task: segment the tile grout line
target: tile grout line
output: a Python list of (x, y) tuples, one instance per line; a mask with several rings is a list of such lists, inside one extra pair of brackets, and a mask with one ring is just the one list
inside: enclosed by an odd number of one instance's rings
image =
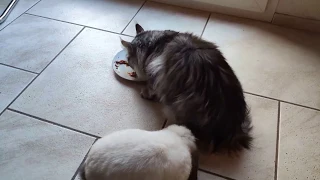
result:
[(37, 17), (51, 20), (61, 22), (70, 24), (79, 26), (84, 27), (86, 26), (79, 24), (75, 23), (62, 20), (52, 18), (39, 15), (33, 14), (26, 12), (23, 14), (27, 15)]
[(1, 65), (12, 68), (23, 71), (37, 75), (38, 73), (28, 70), (16, 67), (11, 65), (5, 64), (0, 62), (0, 66)]
[(204, 27), (200, 36), (201, 39), (203, 35), (204, 34), (205, 30), (210, 19), (212, 13), (209, 13), (209, 15), (206, 22)]
[(270, 22), (268, 23), (272, 24), (273, 24), (273, 23), (275, 16), (276, 12), (275, 11)]
[(24, 112), (10, 108), (7, 108), (7, 110), (20, 114), (22, 114), (22, 115), (30, 117), (39, 121), (40, 121), (53, 125), (57, 126), (61, 128), (71, 130), (71, 131), (79, 133), (85, 135), (96, 138), (100, 138), (99, 136), (92, 134), (76, 129), (70, 127), (54, 122), (47, 120), (43, 118), (38, 117)]
[(88, 26), (84, 26), (84, 27), (92, 29), (101, 31), (113, 34), (125, 36), (130, 37), (135, 37), (133, 36), (119, 33), (106, 30), (93, 27)]
[(198, 168), (198, 170), (206, 173), (209, 174), (222, 178), (226, 179), (227, 180), (236, 180), (222, 175), (211, 172), (200, 168)]
[(166, 125), (168, 120), (166, 119), (165, 119), (163, 124), (161, 128), (162, 129), (164, 129)]
[[(266, 21), (269, 22), (271, 24), (275, 24), (273, 23), (276, 13), (276, 9), (273, 13), (272, 17), (270, 21)], [(275, 7), (278, 7), (279, 3), (280, 0), (277, 2), (277, 6)]]
[(21, 94), (36, 80), (49, 65), (64, 51), (69, 44), (71, 44), (76, 37), (83, 31), (85, 27), (83, 27), (70, 41), (52, 60), (48, 63), (40, 73), (36, 75), (37, 76), (33, 78), (29, 84), (27, 84), (19, 94), (12, 100), (0, 114), (0, 117), (5, 111), (5, 110), (9, 108), (18, 97), (20, 97)]
[(81, 162), (76, 171), (72, 177), (71, 180), (75, 180), (75, 179), (77, 176), (80, 170), (88, 155), (90, 151), (93, 144), (97, 142), (96, 141), (99, 139), (97, 138), (96, 138), (89, 149)]
[(275, 161), (275, 165), (274, 180), (277, 180), (278, 176), (277, 178), (278, 170), (278, 161), (279, 151), (279, 147), (280, 131), (280, 117), (281, 109), (280, 105), (281, 107), (281, 103), (282, 102), (278, 101), (278, 109), (277, 124), (277, 133), (276, 146)]
[(97, 30), (106, 32), (114, 34), (126, 36), (130, 37), (134, 37), (134, 36), (123, 34), (111, 31), (98, 28), (93, 27), (80, 24), (75, 23), (62, 20), (52, 18), (38, 15), (33, 14), (29, 13), (24, 13), (24, 14), (37, 17), (51, 20), (65, 23), (79, 26), (83, 27)]
[(125, 30), (133, 20), (143, 7), (146, 3), (148, 1), (146, 0), (145, 0), (141, 6), (138, 10), (134, 15), (132, 18), (121, 32), (120, 34), (124, 35), (123, 34), (123, 33)]
[(41, 1), (42, 0), (40, 0), (37, 2), (25, 11), (22, 13), (16, 18), (9, 23), (1, 29), (0, 30), (1, 31), (7, 27), (19, 18), (24, 14), (31, 9)]
[(247, 92), (245, 92), (243, 93), (251, 95), (264, 98), (277, 101), (281, 101), (280, 102), (289, 104), (301, 107), (308, 109), (311, 109), (316, 111), (320, 111), (320, 109), (315, 108), (299, 104), (294, 103), (279, 99), (274, 98), (261, 95), (253, 93)]
[(261, 8), (259, 3), (255, 0), (254, 1), (258, 7), (261, 12), (262, 12), (266, 11), (261, 9), (263, 8)]

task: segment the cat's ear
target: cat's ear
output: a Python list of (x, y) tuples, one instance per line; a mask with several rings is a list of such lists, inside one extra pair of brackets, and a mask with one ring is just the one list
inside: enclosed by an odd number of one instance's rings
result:
[(122, 46), (123, 45), (129, 52), (132, 48), (132, 47), (131, 43), (124, 40), (120, 38)]
[(138, 34), (144, 31), (144, 29), (137, 23), (135, 26), (136, 30), (136, 34)]

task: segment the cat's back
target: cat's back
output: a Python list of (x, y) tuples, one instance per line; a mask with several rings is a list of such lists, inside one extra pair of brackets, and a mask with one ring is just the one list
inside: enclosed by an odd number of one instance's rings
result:
[[(229, 70), (230, 68), (221, 52), (215, 44), (208, 41), (204, 40), (199, 37), (189, 33), (180, 33), (175, 36), (173, 40), (168, 43), (165, 47), (162, 53), (156, 60), (161, 60), (163, 65), (161, 70), (164, 70), (164, 72), (170, 72), (166, 75), (171, 76), (179, 78), (177, 79), (188, 81), (186, 79), (189, 75), (196, 78), (202, 78), (205, 76), (212, 77), (212, 74), (217, 72), (220, 67), (226, 68)], [(166, 79), (173, 77), (165, 77)]]
[[(86, 177), (98, 180), (102, 179), (115, 180), (119, 179), (124, 180), (142, 180), (146, 179), (163, 180), (186, 180), (187, 172), (191, 169), (185, 168), (186, 164), (190, 164), (191, 160), (190, 153), (187, 146), (183, 143), (179, 137), (171, 133), (156, 132), (152, 132), (141, 130), (126, 130), (117, 132), (100, 139), (94, 144), (89, 153), (85, 164), (86, 168), (85, 169)], [(175, 171), (187, 171), (179, 177), (179, 173)]]
[[(218, 48), (214, 43), (207, 41), (199, 37), (189, 33), (178, 33), (180, 34), (176, 35), (174, 39), (169, 43), (168, 44), (166, 48), (167, 50), (171, 50), (172, 53), (181, 53), (181, 55), (185, 57), (189, 55), (194, 55), (194, 59), (201, 60), (217, 61), (226, 60), (221, 56), (220, 55), (221, 53)], [(201, 56), (202, 54), (202, 57), (195, 58), (197, 56)]]

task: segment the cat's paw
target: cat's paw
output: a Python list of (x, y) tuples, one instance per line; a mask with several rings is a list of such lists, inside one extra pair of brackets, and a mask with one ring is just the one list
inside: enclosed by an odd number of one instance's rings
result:
[(147, 88), (143, 88), (140, 93), (140, 96), (144, 99), (155, 101), (156, 101), (156, 96), (154, 94), (150, 93), (149, 89)]

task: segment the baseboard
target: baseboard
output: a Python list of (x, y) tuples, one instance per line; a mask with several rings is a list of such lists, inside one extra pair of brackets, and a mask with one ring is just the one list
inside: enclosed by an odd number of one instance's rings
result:
[(284, 26), (297, 29), (306, 30), (320, 33), (320, 21), (308, 19), (296, 17), (288, 15), (280, 14), (276, 13), (273, 18), (272, 23), (277, 25)]

